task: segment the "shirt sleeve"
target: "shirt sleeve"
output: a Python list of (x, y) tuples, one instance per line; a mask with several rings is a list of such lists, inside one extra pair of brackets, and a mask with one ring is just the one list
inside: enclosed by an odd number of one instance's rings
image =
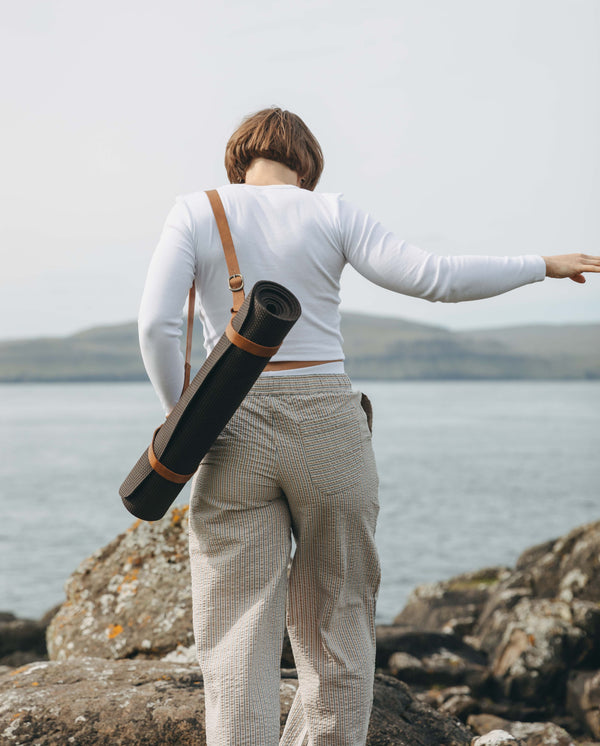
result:
[(487, 298), (507, 292), (523, 285), (543, 280), (546, 270), (543, 258), (537, 255), (507, 256), (481, 256), (477, 255), (451, 256), (435, 255), (398, 238), (365, 212), (340, 199), (339, 207), (342, 246), (347, 262), (362, 275), (375, 284), (396, 292), (432, 301), (457, 302)]
[(138, 319), (139, 340), (143, 361), (150, 380), (167, 414), (171, 411), (181, 396), (184, 377), (184, 358), (180, 343), (183, 323), (182, 312), (190, 288), (195, 279), (196, 260), (193, 224), (188, 209), (182, 201), (178, 201), (171, 210), (166, 220), (157, 246), (151, 260), (142, 297)]

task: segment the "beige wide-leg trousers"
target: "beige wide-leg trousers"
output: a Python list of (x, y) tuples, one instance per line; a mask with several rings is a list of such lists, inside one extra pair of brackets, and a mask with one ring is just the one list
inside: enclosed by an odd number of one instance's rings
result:
[[(204, 459), (193, 484), (190, 515), (190, 536), (195, 640), (205, 688), (207, 745), (211, 746), (364, 746), (372, 702), (375, 652), (375, 602), (381, 576), (374, 538), (378, 507), (376, 470), (366, 416), (347, 375), (262, 376)], [(299, 687), (280, 742), (280, 664), (286, 613), (288, 630), (298, 671)], [(291, 532), (297, 542), (289, 576), (287, 572), (291, 551)]]

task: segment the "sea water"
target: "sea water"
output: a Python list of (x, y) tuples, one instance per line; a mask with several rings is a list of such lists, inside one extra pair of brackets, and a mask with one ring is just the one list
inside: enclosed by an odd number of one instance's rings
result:
[[(375, 413), (373, 441), (380, 475), (380, 512), (377, 541), (382, 563), (382, 582), (378, 606), (378, 622), (387, 623), (401, 610), (413, 586), (492, 565), (512, 565), (526, 547), (558, 536), (583, 523), (600, 519), (600, 382), (354, 382), (371, 397)], [(0, 610), (35, 618), (64, 599), (63, 584), (81, 560), (125, 530), (134, 520), (123, 508), (118, 492), (119, 485), (145, 448), (153, 429), (164, 419), (151, 386), (141, 383), (0, 385)], [(176, 502), (188, 501), (189, 484)]]

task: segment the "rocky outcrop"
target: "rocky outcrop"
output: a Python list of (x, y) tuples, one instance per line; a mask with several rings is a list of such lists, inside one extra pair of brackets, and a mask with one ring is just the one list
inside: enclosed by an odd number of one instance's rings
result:
[(38, 660), (47, 659), (46, 642), (46, 630), (51, 620), (59, 608), (55, 607), (48, 612), (39, 620), (17, 618), (14, 614), (7, 612), (0, 612), (0, 666), (14, 667), (19, 666)]
[(600, 522), (577, 528), (562, 538), (529, 549), (521, 555), (514, 570), (493, 592), (482, 612), (473, 632), (481, 648), (488, 653), (494, 678), (502, 694), (511, 699), (538, 706), (550, 703), (564, 703), (569, 673), (577, 669), (594, 670), (600, 666)]
[(511, 722), (500, 718), (486, 715), (471, 716), (468, 721), (470, 726), (478, 733), (485, 734), (482, 738), (478, 738), (474, 743), (478, 746), (517, 746), (574, 746), (574, 742), (568, 732), (556, 724), (550, 723), (522, 722)]
[(172, 509), (163, 520), (151, 523), (138, 521), (108, 545), (84, 561), (66, 584), (66, 600), (50, 624), (47, 635), (49, 659), (58, 660), (89, 656), (113, 659), (139, 657), (154, 658), (163, 656), (180, 645), (186, 647), (193, 644), (191, 589), (187, 534), (188, 520), (187, 507)]
[[(380, 692), (389, 691), (394, 701), (407, 695), (402, 682), (411, 685), (410, 707), (434, 708), (446, 721), (488, 718), (486, 727), (525, 744), (564, 742), (564, 728), (581, 738), (600, 738), (600, 522), (578, 528), (562, 538), (533, 547), (522, 554), (513, 570), (503, 567), (480, 570), (416, 589), (394, 624), (377, 627), (377, 667), (380, 674), (393, 677)], [(47, 630), (48, 650), (53, 661), (75, 662), (87, 655), (110, 660), (163, 659), (166, 665), (194, 666), (191, 601), (187, 539), (187, 508), (174, 508), (160, 522), (138, 523), (80, 565), (67, 584), (67, 598)], [(283, 653), (283, 667), (295, 665), (288, 641)], [(383, 706), (374, 710), (382, 728), (388, 716)], [(376, 743), (401, 744), (391, 736)], [(537, 726), (526, 733), (518, 722)]]
[[(0, 738), (3, 744), (43, 743), (48, 746), (74, 743), (83, 746), (160, 744), (164, 746), (200, 746), (205, 743), (203, 681), (196, 666), (152, 660), (107, 660), (88, 658), (57, 662), (44, 662), (30, 665), (0, 677)], [(367, 741), (367, 746), (466, 746), (471, 743), (472, 733), (464, 726), (419, 702), (405, 685), (390, 677), (378, 676), (375, 683), (373, 711)], [(283, 726), (297, 688), (297, 680), (292, 672), (284, 672), (280, 687), (281, 722)]]
[(500, 583), (510, 575), (509, 569), (504, 567), (492, 567), (456, 576), (448, 580), (419, 586), (412, 591), (404, 608), (394, 619), (394, 625), (405, 626), (426, 631), (454, 632), (463, 636), (471, 634), (487, 602)]
[(594, 665), (600, 643), (600, 607), (590, 602), (577, 601), (569, 602), (524, 597), (512, 608), (498, 610), (480, 626), (479, 637), (482, 648), (490, 653), (492, 673), (503, 695), (512, 699), (535, 705), (564, 700), (569, 671), (580, 666)]
[(378, 627), (377, 632), (377, 662), (380, 667), (408, 684), (429, 687), (468, 685), (474, 690), (479, 691), (484, 687), (489, 675), (486, 656), (454, 634), (411, 631), (396, 627)]
[(567, 709), (587, 725), (589, 731), (596, 739), (600, 740), (600, 671), (577, 671), (571, 673), (567, 686)]
[[(598, 687), (600, 662), (600, 521), (573, 530), (565, 536), (529, 549), (522, 554), (513, 570), (493, 568), (417, 588), (395, 621), (403, 626), (414, 625), (431, 633), (454, 632), (486, 656), (489, 676), (485, 686), (478, 691), (463, 681), (460, 694), (444, 694), (444, 680), (435, 696), (424, 694), (429, 702), (448, 709), (461, 717), (487, 712), (495, 716), (503, 715), (511, 721), (556, 717), (577, 731), (585, 731), (600, 739), (600, 695)], [(410, 661), (405, 658), (395, 672), (400, 676), (414, 679), (423, 666), (423, 660)], [(503, 728), (521, 739), (515, 729)]]

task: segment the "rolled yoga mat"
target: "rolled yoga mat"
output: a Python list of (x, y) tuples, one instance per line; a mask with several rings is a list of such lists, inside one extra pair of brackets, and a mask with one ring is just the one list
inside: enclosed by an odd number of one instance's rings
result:
[[(155, 433), (150, 448), (144, 452), (121, 486), (119, 492), (126, 509), (135, 516), (144, 520), (157, 520), (163, 517), (187, 481), (193, 476), (205, 454), (231, 418), (269, 361), (269, 357), (256, 355), (234, 344), (231, 339), (248, 347), (243, 340), (238, 339), (229, 331), (222, 336), (164, 423)], [(267, 347), (277, 348), (300, 316), (301, 308), (297, 298), (283, 286), (270, 281), (260, 281), (255, 284), (231, 322), (234, 331), (251, 343)], [(159, 464), (150, 465), (154, 454)]]

